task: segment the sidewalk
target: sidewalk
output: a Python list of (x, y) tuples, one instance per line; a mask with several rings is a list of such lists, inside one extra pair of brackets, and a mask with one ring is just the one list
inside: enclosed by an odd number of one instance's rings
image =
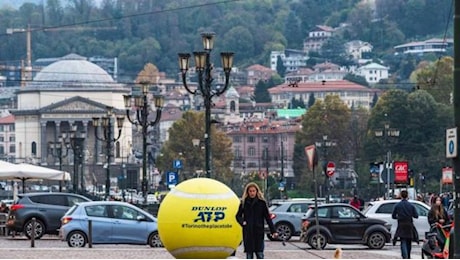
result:
[[(133, 248), (133, 250), (108, 248), (99, 248), (95, 247), (90, 249), (86, 248), (28, 248), (24, 249), (12, 248), (2, 248), (0, 258), (5, 259), (175, 259), (166, 249), (137, 248)], [(334, 255), (334, 250), (309, 251), (299, 250), (265, 250), (265, 259), (333, 259)], [(399, 252), (391, 251), (374, 251), (342, 250), (342, 259), (391, 259), (400, 258)], [(246, 259), (245, 255), (242, 250), (238, 250), (236, 256), (230, 258), (237, 259)], [(413, 252), (412, 259), (420, 259), (418, 252)]]

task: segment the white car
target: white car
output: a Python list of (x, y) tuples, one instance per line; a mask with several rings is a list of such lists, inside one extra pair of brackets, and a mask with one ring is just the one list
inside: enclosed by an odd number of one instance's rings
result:
[[(397, 199), (392, 200), (385, 200), (369, 202), (368, 207), (364, 210), (363, 214), (368, 217), (376, 218), (384, 220), (391, 224), (391, 234), (393, 238), (397, 227), (397, 220), (392, 219), (392, 214), (394, 206), (401, 200)], [(409, 200), (415, 207), (420, 218), (414, 220), (414, 225), (418, 231), (419, 239), (422, 240), (425, 238), (425, 233), (430, 231), (430, 227), (427, 216), (429, 211), (431, 207), (426, 204), (415, 200)]]

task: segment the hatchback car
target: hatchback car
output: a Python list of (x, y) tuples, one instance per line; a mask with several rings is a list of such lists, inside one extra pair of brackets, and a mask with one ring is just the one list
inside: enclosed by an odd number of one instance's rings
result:
[[(363, 214), (367, 216), (384, 220), (392, 225), (391, 230), (392, 237), (395, 234), (397, 226), (397, 220), (391, 218), (394, 206), (401, 200), (395, 199), (393, 200), (385, 200), (369, 202), (368, 207), (364, 210)], [(426, 204), (422, 202), (414, 200), (409, 200), (410, 203), (415, 206), (419, 217), (413, 221), (414, 225), (418, 232), (419, 239), (425, 238), (425, 234), (430, 231), (430, 226), (427, 218), (430, 207)]]
[(68, 209), (77, 203), (91, 200), (83, 196), (77, 194), (56, 192), (57, 193), (33, 193), (19, 194), (17, 199), (10, 208), (6, 227), (14, 233), (23, 231), (29, 240), (32, 236), (32, 221), (35, 217), (35, 238), (37, 239), (41, 238), (44, 234), (58, 234), (61, 223), (60, 219)]
[(162, 243), (159, 236), (158, 230), (157, 219), (147, 212), (135, 206), (128, 203), (116, 201), (96, 201), (92, 202), (84, 202), (74, 206), (61, 218), (62, 224), (60, 230), (60, 239), (67, 242), (68, 246), (73, 247), (83, 247), (88, 243), (90, 231), (89, 228), (89, 221), (91, 221), (92, 233), (91, 241), (95, 244), (128, 244), (149, 245), (152, 247), (162, 247)]
[[(384, 247), (386, 243), (390, 242), (391, 236), (390, 231), (391, 225), (384, 221), (379, 219), (366, 217), (359, 210), (348, 204), (338, 203), (327, 204), (319, 205), (317, 210), (312, 206), (302, 219), (302, 230), (300, 240), (307, 243), (314, 249), (323, 249), (328, 243), (333, 244), (363, 244), (372, 249), (380, 249)], [(317, 213), (318, 225), (316, 225), (316, 211)]]
[[(302, 216), (308, 211), (309, 206), (314, 205), (314, 200), (310, 199), (289, 199), (291, 200), (276, 201), (272, 202), (272, 204), (269, 209), (271, 218), (278, 234), (277, 240), (281, 240), (286, 241), (290, 240), (292, 236), (296, 236), (300, 235), (301, 229)], [(271, 240), (276, 240), (270, 235), (272, 234), (267, 233), (267, 237)], [(269, 233), (268, 225), (265, 225), (265, 231)]]

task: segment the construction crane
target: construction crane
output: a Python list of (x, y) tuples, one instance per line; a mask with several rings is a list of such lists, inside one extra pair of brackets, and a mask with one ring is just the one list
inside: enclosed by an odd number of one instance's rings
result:
[(27, 29), (21, 28), (7, 28), (6, 33), (9, 34), (18, 33), (22, 33), (26, 32), (26, 47), (27, 51), (26, 56), (26, 64), (25, 67), (22, 60), (21, 64), (21, 87), (25, 85), (25, 82), (32, 80), (32, 74), (31, 53), (31, 31), (30, 24), (28, 24)]
[[(22, 33), (26, 33), (26, 63), (24, 66), (24, 61), (21, 61), (21, 87), (25, 86), (26, 82), (33, 80), (32, 79), (32, 65), (31, 58), (32, 60), (31, 53), (31, 32), (32, 32), (30, 24), (28, 24), (27, 28), (7, 28), (6, 31), (7, 34)], [(74, 30), (80, 31), (95, 30), (114, 30), (118, 28), (114, 26), (110, 27), (92, 27), (70, 26), (65, 26), (61, 27), (50, 27), (46, 28), (34, 29), (35, 32), (39, 30), (47, 32), (57, 31)]]

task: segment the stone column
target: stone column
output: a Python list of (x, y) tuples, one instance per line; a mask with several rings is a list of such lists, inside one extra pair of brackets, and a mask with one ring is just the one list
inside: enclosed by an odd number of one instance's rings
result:
[(46, 124), (47, 126), (47, 121), (43, 122), (40, 122), (41, 126), (41, 143), (40, 148), (36, 147), (38, 148), (36, 149), (40, 149), (40, 153), (38, 153), (38, 150), (36, 156), (40, 156), (40, 164), (43, 165), (47, 165), (47, 160), (46, 162), (47, 154), (47, 145), (46, 140), (47, 132)]

